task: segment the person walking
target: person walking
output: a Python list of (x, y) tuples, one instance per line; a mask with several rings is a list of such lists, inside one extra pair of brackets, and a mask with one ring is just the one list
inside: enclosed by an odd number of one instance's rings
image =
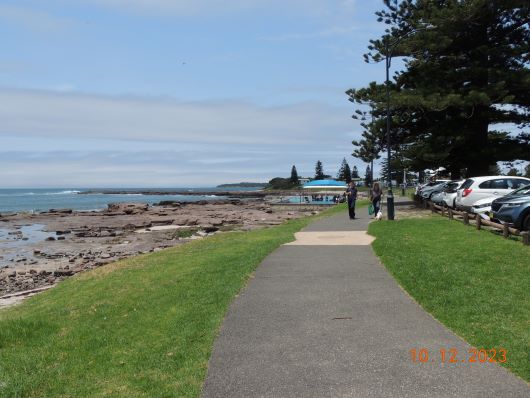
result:
[(346, 190), (347, 199), (348, 205), (349, 217), (351, 220), (355, 219), (355, 206), (357, 198), (357, 194), (358, 190), (355, 186), (354, 182), (350, 182)]
[(370, 199), (374, 208), (374, 215), (376, 218), (380, 210), (381, 201), (382, 193), (383, 193), (379, 183), (378, 182), (374, 182), (373, 186), (370, 192)]

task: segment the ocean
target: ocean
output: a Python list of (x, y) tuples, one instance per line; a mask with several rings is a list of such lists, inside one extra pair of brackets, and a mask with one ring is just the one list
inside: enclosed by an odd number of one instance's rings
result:
[[(192, 202), (202, 200), (218, 200), (220, 196), (200, 194), (208, 192), (224, 192), (232, 190), (243, 191), (257, 190), (260, 188), (158, 188), (154, 189), (132, 188), (114, 188), (97, 189), (91, 188), (47, 189), (0, 189), (0, 213), (29, 212), (40, 212), (52, 209), (69, 209), (85, 211), (106, 209), (109, 203), (118, 202), (139, 202), (152, 204), (165, 200), (173, 200), (185, 202)], [(177, 191), (197, 193), (192, 195), (155, 195), (125, 194), (78, 194), (85, 191), (134, 191), (173, 192)]]

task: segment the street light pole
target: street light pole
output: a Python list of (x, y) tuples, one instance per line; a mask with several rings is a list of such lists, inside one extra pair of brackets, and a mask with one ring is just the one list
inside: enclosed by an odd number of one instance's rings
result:
[(403, 177), (402, 192), (402, 196), (405, 196), (406, 194), (406, 185), (407, 187), (406, 180), (406, 170), (404, 167), (403, 172)]
[(390, 106), (390, 85), (389, 72), (391, 64), (391, 58), (392, 56), (390, 52), (394, 49), (401, 40), (410, 35), (417, 32), (427, 30), (435, 29), (435, 26), (428, 24), (425, 26), (412, 30), (398, 38), (390, 47), (389, 39), (391, 38), (387, 37), (384, 44), (385, 45), (386, 75), (386, 90), (387, 112), (387, 139), (388, 181), (387, 206), (387, 213), (388, 220), (394, 220), (395, 209), (394, 206), (394, 197), (392, 189), (391, 166), (391, 146), (390, 127), (391, 123)]
[(389, 74), (391, 59), (389, 52), (389, 42), (388, 38), (385, 42), (386, 66), (386, 89), (387, 111), (387, 119), (386, 123), (387, 135), (387, 159), (388, 163), (387, 167), (388, 181), (387, 206), (387, 216), (388, 220), (394, 220), (395, 209), (394, 208), (394, 198), (392, 189), (391, 166), (391, 149), (390, 126), (391, 122), (390, 107), (390, 85)]

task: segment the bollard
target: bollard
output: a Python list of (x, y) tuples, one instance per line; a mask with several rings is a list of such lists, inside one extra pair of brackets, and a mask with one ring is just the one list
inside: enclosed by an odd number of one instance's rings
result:
[(523, 245), (530, 245), (530, 237), (529, 232), (525, 231), (523, 232), (521, 232), (522, 241)]
[(469, 215), (466, 211), (464, 214), (463, 212), (463, 221), (464, 225), (469, 225)]
[(507, 224), (504, 224), (503, 227), (503, 236), (504, 238), (508, 238), (510, 233), (509, 230), (509, 228)]
[(477, 230), (480, 230), (481, 228), (481, 219), (480, 215), (477, 214), (475, 218), (476, 220), (476, 226)]

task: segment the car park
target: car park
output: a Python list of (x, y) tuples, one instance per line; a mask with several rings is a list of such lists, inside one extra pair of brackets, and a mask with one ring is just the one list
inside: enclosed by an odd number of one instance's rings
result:
[(504, 223), (511, 225), (520, 230), (530, 231), (530, 184), (502, 197), (495, 199), (492, 203), (491, 208), (494, 218)]
[(479, 200), (490, 197), (501, 197), (506, 195), (518, 188), (530, 184), (530, 179), (524, 177), (510, 176), (484, 176), (480, 177), (475, 177), (467, 179), (458, 190), (455, 202), (456, 208), (471, 212), (472, 205)]

